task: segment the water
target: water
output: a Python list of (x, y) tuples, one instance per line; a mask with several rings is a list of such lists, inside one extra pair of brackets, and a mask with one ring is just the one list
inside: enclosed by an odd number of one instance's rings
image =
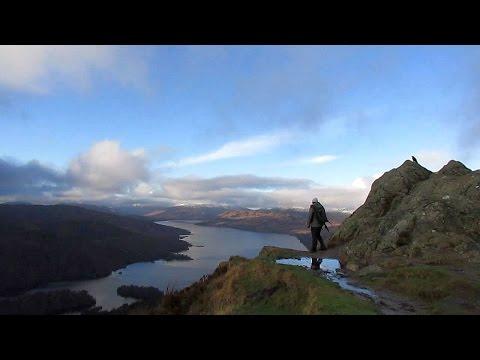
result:
[(183, 238), (194, 246), (182, 253), (189, 256), (194, 260), (181, 260), (169, 261), (159, 260), (154, 262), (136, 263), (114, 272), (109, 276), (99, 279), (58, 283), (52, 283), (45, 288), (34, 291), (45, 291), (56, 289), (87, 290), (97, 301), (97, 306), (102, 306), (103, 310), (110, 310), (127, 303), (131, 303), (136, 300), (122, 298), (116, 294), (116, 289), (122, 285), (154, 286), (160, 289), (172, 288), (179, 289), (187, 286), (200, 279), (203, 275), (212, 273), (221, 261), (228, 260), (231, 255), (238, 255), (249, 258), (255, 257), (264, 246), (274, 246), (290, 248), (300, 250), (306, 250), (298, 239), (290, 235), (253, 232), (228, 228), (200, 226), (191, 221), (164, 221), (159, 224), (190, 230), (191, 234)]
[(322, 275), (329, 280), (339, 285), (343, 289), (374, 299), (377, 297), (371, 290), (353, 285), (354, 284), (349, 283), (348, 279), (341, 274), (341, 267), (340, 262), (336, 259), (331, 259), (327, 258), (323, 259), (319, 262), (317, 259), (313, 259), (309, 257), (303, 257), (299, 258), (290, 258), (277, 260), (276, 263), (286, 265), (299, 266), (315, 270), (319, 269), (322, 270)]

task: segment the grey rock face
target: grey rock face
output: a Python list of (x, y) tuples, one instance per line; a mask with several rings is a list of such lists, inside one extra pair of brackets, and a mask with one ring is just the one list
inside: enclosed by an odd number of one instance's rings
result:
[(371, 190), (364, 204), (345, 220), (332, 238), (330, 244), (335, 245), (343, 245), (341, 253), (342, 261), (366, 266), (388, 257), (397, 257), (408, 261), (414, 259), (428, 263), (469, 262), (480, 262), (480, 171), (472, 171), (459, 162), (452, 160), (435, 174), (412, 161), (405, 161), (400, 167), (387, 172), (373, 183)]

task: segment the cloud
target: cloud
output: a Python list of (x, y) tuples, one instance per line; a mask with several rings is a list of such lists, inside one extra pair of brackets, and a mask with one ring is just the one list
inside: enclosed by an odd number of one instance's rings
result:
[(121, 148), (119, 142), (115, 141), (105, 140), (95, 144), (86, 152), (71, 161), (67, 174), (72, 183), (81, 188), (86, 188), (92, 190), (108, 192), (120, 192), (130, 186), (136, 186), (140, 181), (144, 181), (148, 179), (149, 175), (144, 151), (141, 149), (132, 151), (128, 151)]
[[(155, 177), (150, 173), (146, 154), (143, 149), (129, 150), (122, 148), (118, 141), (106, 140), (93, 144), (91, 148), (72, 159), (67, 169), (61, 172), (34, 161), (24, 164), (17, 164), (12, 161), (0, 160), (0, 200), (15, 200), (48, 203), (71, 201), (78, 202), (90, 202), (107, 205), (131, 204), (160, 205), (185, 203), (190, 204), (215, 204), (246, 207), (307, 207), (313, 197), (318, 197), (327, 208), (341, 208), (354, 209), (362, 203), (366, 197), (369, 189), (365, 182), (372, 182), (374, 178), (355, 181), (352, 186), (340, 187), (323, 186), (309, 179), (302, 178), (268, 177), (246, 174), (213, 177), (209, 178), (193, 177), (166, 178), (159, 174)], [(240, 146), (236, 148), (223, 146), (230, 151), (225, 151), (222, 155), (235, 156), (251, 152)], [(269, 148), (264, 141), (262, 146), (256, 145), (252, 147), (256, 150)], [(255, 144), (255, 140), (247, 143)]]
[(331, 155), (322, 155), (314, 157), (307, 159), (303, 159), (302, 162), (307, 163), (317, 164), (321, 164), (332, 161), (338, 158), (337, 156)]
[(5, 160), (0, 160), (0, 201), (20, 200), (41, 203), (50, 203), (70, 201), (79, 202), (89, 202), (107, 205), (133, 204), (162, 206), (182, 203), (193, 204), (216, 204), (246, 207), (306, 207), (310, 202), (312, 197), (317, 197), (329, 209), (347, 208), (354, 209), (363, 203), (369, 190), (364, 186), (336, 187), (322, 186), (308, 179), (275, 177), (264, 177), (248, 174), (202, 178), (196, 177), (162, 178), (157, 182), (152, 182), (146, 167), (145, 157), (142, 151), (128, 151), (121, 148), (119, 143), (114, 141), (103, 141), (93, 145), (91, 149), (75, 158), (64, 173), (55, 170), (34, 161), (21, 165)]
[[(326, 82), (325, 76), (321, 70), (324, 64), (323, 57), (323, 48), (318, 46), (302, 47), (290, 47), (265, 47), (256, 49), (256, 60), (250, 67), (250, 72), (234, 83), (232, 100), (222, 109), (222, 113), (229, 114), (234, 109), (240, 109), (254, 115), (260, 115), (256, 121), (268, 126), (279, 125), (297, 126), (304, 128), (312, 129), (322, 122), (327, 106), (331, 99), (332, 86)], [(278, 58), (286, 60), (279, 63)]]
[[(361, 91), (366, 84), (385, 85), (385, 79), (401, 69), (401, 55), (397, 49), (377, 47), (373, 48), (361, 46), (291, 46), (229, 47), (197, 50), (215, 56), (216, 51), (221, 52), (222, 66), (211, 66), (215, 70), (209, 78), (212, 83), (231, 80), (229, 90), (223, 99), (216, 103), (218, 116), (222, 120), (215, 130), (230, 134), (237, 126), (242, 125), (246, 118), (254, 118), (257, 127), (282, 127), (286, 125), (307, 132), (316, 131), (324, 124), (326, 119), (344, 108), (344, 102), (339, 100)], [(235, 78), (230, 75), (239, 72), (243, 75)], [(198, 72), (203, 73), (205, 68), (199, 65)], [(374, 89), (370, 87), (368, 91), (377, 90), (377, 85)], [(351, 67), (353, 58), (356, 66)], [(375, 56), (369, 56), (373, 49)], [(221, 72), (217, 69), (228, 69)]]
[(197, 164), (237, 157), (248, 156), (267, 151), (282, 144), (291, 139), (291, 135), (284, 132), (274, 134), (254, 136), (242, 140), (229, 142), (223, 145), (217, 150), (204, 154), (185, 158), (175, 161), (166, 163), (165, 166), (177, 167)]
[(351, 185), (354, 189), (368, 190), (368, 192), (371, 188), (371, 186), (376, 179), (382, 176), (382, 173), (377, 173), (371, 176), (359, 177), (354, 180)]
[(307, 179), (295, 179), (275, 177), (262, 177), (251, 175), (238, 175), (236, 176), (224, 176), (205, 179), (192, 177), (186, 178), (169, 179), (162, 183), (162, 196), (178, 203), (192, 203), (215, 204), (246, 207), (306, 207), (316, 195), (327, 208), (341, 208), (354, 209), (365, 200), (368, 190), (351, 187), (325, 187)]
[(91, 85), (96, 75), (100, 74), (125, 86), (131, 86), (142, 89), (148, 86), (147, 67), (143, 59), (134, 52), (132, 48), (117, 46), (57, 46), (29, 45), (1, 45), (0, 50), (0, 88), (22, 92), (42, 94), (51, 92), (54, 87), (62, 84), (78, 90), (87, 90)]
[(309, 205), (313, 197), (317, 197), (322, 204), (328, 209), (341, 209), (354, 210), (364, 202), (368, 194), (368, 190), (364, 189), (358, 189), (350, 187), (321, 186), (316, 184), (308, 188), (300, 189), (280, 189), (270, 194), (269, 193), (270, 202), (276, 206), (289, 208), (294, 207), (305, 207)]
[(303, 157), (285, 161), (278, 163), (278, 165), (283, 166), (295, 166), (309, 164), (314, 164), (318, 165), (330, 162), (335, 160), (339, 157), (335, 155), (318, 155), (320, 156), (316, 156), (307, 158)]
[(416, 153), (415, 156), (420, 164), (430, 170), (435, 172), (439, 170), (453, 158), (452, 154), (447, 151), (443, 150), (421, 150)]
[(73, 200), (88, 200), (111, 199), (117, 197), (144, 197), (152, 195), (154, 190), (149, 183), (150, 175), (147, 164), (146, 155), (143, 149), (129, 151), (121, 148), (120, 143), (115, 141), (106, 140), (93, 144), (90, 149), (72, 160), (66, 171), (58, 171), (34, 160), (24, 164), (20, 164), (10, 159), (0, 159), (0, 200), (4, 199), (47, 202)]
[(31, 161), (25, 164), (20, 164), (4, 159), (0, 159), (0, 196), (6, 196), (21, 195), (25, 197), (43, 197), (50, 192), (62, 190), (68, 187), (68, 183), (64, 175), (48, 167), (41, 164), (37, 161)]
[(292, 179), (276, 177), (261, 177), (253, 175), (234, 175), (230, 176), (222, 176), (210, 178), (188, 177), (166, 180), (162, 185), (164, 191), (167, 196), (171, 196), (175, 198), (184, 197), (186, 200), (189, 197), (196, 197), (200, 194), (213, 191), (228, 189), (247, 189), (266, 190), (278, 188), (296, 188), (309, 186), (312, 180), (302, 179)]

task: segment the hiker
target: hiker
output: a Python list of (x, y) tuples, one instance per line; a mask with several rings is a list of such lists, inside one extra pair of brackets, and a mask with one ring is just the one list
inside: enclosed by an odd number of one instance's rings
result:
[(327, 248), (325, 245), (321, 236), (321, 231), (324, 225), (328, 231), (328, 228), (325, 223), (330, 221), (328, 221), (324, 207), (319, 203), (317, 198), (314, 198), (310, 207), (306, 226), (311, 228), (312, 244), (310, 252), (317, 252), (317, 243), (319, 242), (321, 247), (320, 250), (326, 250)]

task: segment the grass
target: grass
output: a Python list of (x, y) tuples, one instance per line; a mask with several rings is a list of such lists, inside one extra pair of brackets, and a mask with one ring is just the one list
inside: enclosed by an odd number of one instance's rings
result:
[(205, 282), (198, 282), (186, 289), (174, 294), (167, 294), (163, 303), (157, 310), (159, 313), (190, 314), (253, 314), (258, 315), (281, 314), (378, 314), (376, 307), (372, 302), (359, 298), (305, 269), (284, 265), (279, 265), (268, 259), (260, 258), (251, 260), (235, 257), (228, 262), (221, 264), (215, 273)]
[(289, 249), (270, 246), (265, 246), (261, 251), (257, 258), (259, 258), (267, 260), (274, 261), (281, 258), (299, 258), (302, 256), (299, 256), (299, 251)]
[(417, 300), (424, 302), (429, 306), (431, 313), (448, 314), (479, 313), (480, 309), (480, 305), (477, 300), (480, 299), (480, 285), (470, 277), (463, 273), (456, 272), (449, 268), (433, 265), (417, 265), (400, 267), (383, 272), (365, 275), (361, 280), (368, 285), (378, 289), (387, 289)]

